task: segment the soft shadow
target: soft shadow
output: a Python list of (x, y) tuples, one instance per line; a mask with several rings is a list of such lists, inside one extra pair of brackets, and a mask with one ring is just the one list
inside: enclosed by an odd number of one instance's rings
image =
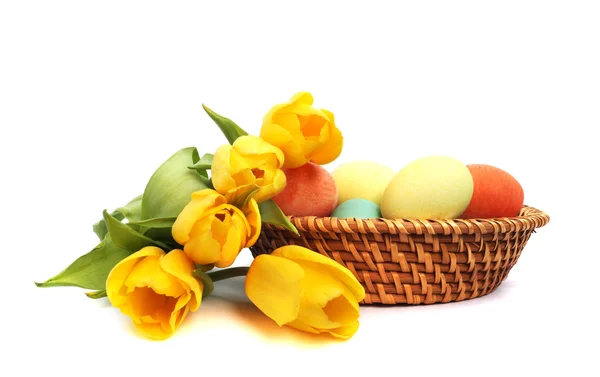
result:
[[(227, 310), (231, 317), (228, 315), (231, 319), (244, 324), (246, 328), (251, 329), (252, 333), (266, 340), (276, 342), (282, 344), (290, 344), (306, 346), (312, 348), (319, 347), (338, 342), (343, 341), (327, 333), (319, 334), (311, 334), (286, 326), (279, 327), (275, 322), (264, 314), (257, 308), (253, 305), (246, 295), (244, 287), (244, 278), (235, 278), (215, 284), (215, 291), (205, 301), (202, 305), (211, 306), (220, 306), (220, 309)], [(211, 321), (213, 316), (224, 317), (223, 310), (207, 310), (204, 314), (204, 320)]]
[(279, 327), (276, 323), (261, 312), (252, 303), (236, 303), (233, 309), (238, 319), (245, 322), (250, 327), (252, 327), (255, 333), (268, 340), (283, 343), (288, 343), (301, 344), (312, 348), (329, 344), (341, 341), (340, 339), (334, 337), (329, 334), (312, 334), (297, 330), (293, 328), (286, 326)]
[(513, 291), (518, 288), (519, 284), (511, 280), (505, 280), (497, 287), (493, 291), (489, 293), (484, 296), (480, 296), (481, 298), (494, 299), (501, 299), (509, 295), (511, 291)]

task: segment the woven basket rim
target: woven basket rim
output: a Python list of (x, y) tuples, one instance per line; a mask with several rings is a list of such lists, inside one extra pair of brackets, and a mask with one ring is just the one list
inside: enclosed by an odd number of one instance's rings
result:
[[(524, 205), (517, 217), (490, 218), (452, 219), (386, 219), (382, 218), (370, 219), (343, 218), (308, 216), (295, 217), (287, 216), (291, 223), (295, 225), (299, 232), (318, 231), (333, 233), (414, 234), (441, 234), (446, 235), (455, 234), (494, 233), (502, 233), (534, 229), (545, 226), (551, 220), (547, 213), (531, 206)], [(276, 225), (262, 223), (264, 227), (275, 229), (284, 229)]]

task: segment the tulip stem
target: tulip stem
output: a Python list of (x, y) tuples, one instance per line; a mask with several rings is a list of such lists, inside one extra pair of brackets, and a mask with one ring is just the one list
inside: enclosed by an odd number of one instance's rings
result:
[(214, 282), (231, 278), (235, 277), (244, 276), (248, 273), (249, 267), (232, 267), (234, 268), (229, 268), (217, 271), (206, 273), (211, 279)]

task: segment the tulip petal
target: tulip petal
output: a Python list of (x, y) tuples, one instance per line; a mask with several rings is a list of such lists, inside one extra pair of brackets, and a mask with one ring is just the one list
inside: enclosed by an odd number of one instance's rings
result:
[(137, 263), (145, 257), (150, 256), (159, 257), (164, 254), (164, 251), (157, 247), (149, 246), (150, 247), (145, 247), (120, 261), (110, 272), (107, 278), (106, 285), (107, 297), (113, 306), (119, 308), (123, 306), (127, 299), (120, 291), (129, 275), (135, 267)]
[[(253, 246), (256, 242), (260, 234), (262, 225), (261, 218), (258, 205), (256, 200), (251, 199), (243, 209), (247, 222), (249, 225), (251, 230), (248, 235), (248, 239), (244, 247), (249, 247)], [(284, 176), (285, 178), (285, 174), (281, 171), (280, 171)]]
[[(118, 264), (107, 280), (107, 292), (114, 298), (111, 302), (120, 309), (122, 313), (129, 316), (137, 329), (152, 339), (165, 339), (172, 335), (185, 317), (189, 309), (196, 310), (202, 297), (202, 284), (193, 277), (194, 264), (186, 256), (182, 250), (177, 249), (165, 254), (163, 250), (155, 247), (146, 247), (126, 258)], [(116, 296), (118, 306), (113, 303)]]
[(308, 92), (299, 92), (295, 94), (291, 98), (290, 102), (295, 103), (301, 103), (307, 105), (312, 105), (314, 101), (313, 96)]
[(185, 293), (185, 289), (177, 278), (170, 275), (161, 268), (161, 260), (167, 256), (155, 257), (151, 256), (145, 258), (138, 263), (128, 277), (124, 284), (128, 289), (128, 293), (137, 288), (148, 287), (158, 294), (173, 297), (178, 297)]
[[(251, 235), (252, 230), (250, 225), (246, 219), (246, 216), (242, 209), (233, 206), (229, 206), (232, 216), (232, 221), (234, 221), (239, 222), (240, 226), (239, 229), (242, 230), (244, 237), (244, 241), (249, 237), (247, 237), (250, 233)], [(242, 229), (245, 229), (245, 234)]]
[(333, 329), (326, 331), (328, 332), (332, 335), (338, 338), (344, 339), (348, 339), (352, 337), (357, 331), (359, 327), (359, 321), (356, 321), (346, 326), (343, 326)]
[(286, 324), (289, 326), (295, 328), (302, 331), (310, 333), (317, 334), (321, 333), (322, 332), (306, 324), (299, 320), (295, 320)]
[(305, 332), (311, 333), (315, 334), (328, 333), (337, 338), (344, 339), (348, 339), (352, 337), (357, 331), (360, 323), (356, 321), (346, 326), (343, 326), (331, 329), (322, 330), (316, 329), (306, 324), (299, 320), (295, 320), (287, 324), (289, 326)]
[(364, 300), (365, 294), (364, 287), (360, 284), (354, 275), (346, 268), (332, 259), (306, 248), (295, 245), (287, 245), (274, 250), (271, 255), (284, 257), (294, 261), (302, 265), (307, 262), (312, 262), (327, 267), (328, 273), (333, 274), (333, 276), (344, 284), (358, 301)]
[(127, 288), (127, 292), (128, 294), (134, 291), (138, 287), (147, 287), (153, 278), (154, 280), (156, 274), (161, 274), (160, 278), (169, 278), (169, 276), (163, 273), (160, 267), (160, 259), (163, 255), (158, 256), (147, 256), (144, 258), (139, 260), (135, 267), (129, 274), (124, 284)]
[(178, 216), (172, 228), (172, 235), (176, 242), (182, 245), (186, 244), (190, 238), (190, 234), (197, 220), (202, 217), (207, 210), (226, 202), (225, 198), (216, 191), (209, 189), (205, 189), (192, 194), (192, 199), (181, 212)]
[(221, 258), (221, 244), (213, 238), (211, 227), (214, 216), (205, 216), (195, 223), (189, 241), (185, 243), (184, 248), (185, 254), (196, 263), (202, 265), (213, 264)]
[[(229, 189), (242, 185), (254, 184), (256, 179), (251, 170), (252, 168), (247, 159), (237, 151), (235, 149), (231, 149), (230, 158), (229, 157), (228, 165), (222, 172), (222, 174), (229, 174), (234, 181), (234, 186)], [(219, 173), (222, 171), (213, 168), (213, 173)]]
[(307, 116), (312, 114), (316, 114), (319, 110), (312, 106), (313, 102), (313, 98), (311, 94), (307, 93), (299, 93), (296, 95), (288, 102), (273, 106), (265, 119), (277, 123), (279, 122), (274, 120), (280, 116), (288, 114), (296, 116), (296, 115)]
[(303, 153), (306, 157), (307, 161), (311, 159), (313, 154), (320, 148), (321, 144), (316, 140), (307, 139), (303, 142), (302, 147)]
[(244, 217), (235, 216), (231, 221), (230, 226), (225, 242), (221, 246), (221, 255), (219, 260), (214, 261), (214, 266), (221, 268), (229, 267), (234, 261), (244, 246), (247, 232), (246, 222)]
[(277, 114), (281, 113), (281, 110), (284, 109), (292, 103), (291, 101), (288, 102), (279, 104), (272, 106), (270, 110), (267, 112), (263, 118), (263, 124), (268, 123), (272, 123), (273, 121), (273, 117)]
[(187, 305), (184, 305), (181, 309), (177, 310), (174, 311), (171, 315), (169, 320), (169, 324), (174, 330), (178, 329), (181, 324), (187, 315), (190, 311), (191, 307)]
[(134, 323), (137, 324), (156, 324), (160, 325), (160, 321), (156, 319), (149, 315), (144, 315), (140, 316), (135, 316), (132, 318)]
[(334, 114), (330, 111), (323, 109), (320, 110), (325, 114), (325, 115), (328, 119), (331, 124), (334, 125), (335, 125), (335, 118)]
[[(173, 311), (178, 298), (171, 297), (156, 293), (153, 289), (146, 287), (136, 287), (128, 296), (129, 307), (127, 311), (134, 321), (134, 324), (138, 325), (159, 323), (164, 333), (171, 333), (175, 331), (169, 324), (170, 315)], [(155, 328), (151, 327), (152, 329), (156, 330)]]
[[(283, 109), (281, 111), (282, 114), (287, 113), (291, 113), (297, 116), (305, 117), (316, 116), (325, 117), (325, 114), (319, 109), (307, 104), (297, 102), (287, 106)], [(274, 118), (278, 115), (276, 114)]]
[(311, 156), (311, 161), (320, 165), (325, 165), (335, 160), (341, 154), (343, 147), (343, 136), (339, 129), (335, 126), (333, 114), (326, 110), (321, 110), (330, 118), (329, 135), (326, 142), (319, 147)]
[(323, 135), (323, 129), (330, 124), (329, 120), (325, 114), (321, 114), (317, 113), (306, 116), (299, 115), (298, 117), (300, 125), (300, 127), (305, 138), (310, 138), (317, 141), (324, 143), (329, 136), (328, 134)]
[(112, 269), (107, 279), (106, 284), (107, 297), (109, 301), (114, 307), (121, 308), (127, 303), (126, 292), (122, 291), (123, 284), (129, 274), (137, 264), (138, 260), (134, 259), (123, 263), (123, 261)]
[(269, 122), (265, 122), (261, 127), (260, 136), (262, 139), (275, 146), (279, 148), (285, 152), (285, 149), (280, 147), (283, 146), (295, 141), (295, 140), (291, 132), (278, 123)]
[(255, 156), (268, 157), (272, 154), (275, 155), (279, 165), (273, 167), (279, 167), (283, 164), (284, 158), (283, 152), (278, 148), (270, 143), (259, 137), (249, 135), (247, 136), (242, 136), (236, 140), (233, 146), (240, 154), (246, 157)]
[[(324, 309), (329, 303), (343, 296), (345, 289), (344, 285), (332, 275), (327, 267), (313, 263), (301, 262), (298, 264), (303, 268), (305, 275), (302, 282), (303, 288), (303, 293), (300, 304), (300, 309), (298, 315), (298, 320), (320, 330), (336, 328), (343, 324), (330, 317)], [(355, 311), (350, 308), (353, 313)]]
[(271, 255), (263, 254), (256, 257), (252, 263), (247, 274), (245, 284), (246, 294), (256, 307), (273, 320), (280, 326), (293, 321), (297, 318), (302, 290), (302, 280), (305, 273), (300, 266), (292, 261)]
[[(285, 164), (289, 158), (288, 156), (291, 152), (295, 152), (290, 148), (296, 148), (302, 153), (304, 160), (308, 161), (310, 155), (325, 142), (325, 139), (319, 140), (319, 131), (316, 136), (313, 136), (309, 133), (305, 133), (300, 120), (314, 116), (318, 117), (318, 110), (303, 105), (299, 108), (289, 109), (290, 113), (282, 113), (276, 114), (273, 118), (273, 123), (285, 128), (289, 132), (293, 139), (293, 144), (288, 144), (284, 147), (281, 147), (286, 155), (286, 160), (284, 160), (284, 167), (290, 167)], [(321, 117), (325, 118), (324, 113)]]
[(278, 194), (284, 190), (287, 184), (287, 178), (284, 172), (283, 171), (279, 169), (275, 171), (274, 176), (272, 179), (272, 184), (273, 188), (269, 191), (271, 191), (276, 194), (272, 196), (274, 196)]
[(317, 302), (322, 296), (313, 292), (308, 294), (305, 292), (301, 299), (298, 315), (298, 320), (311, 326), (319, 330), (326, 330), (336, 328), (340, 326), (340, 324), (335, 322), (330, 321), (327, 315), (323, 310), (323, 309)]
[(284, 151), (285, 159), (283, 167), (288, 168), (297, 168), (310, 161), (323, 165), (331, 162), (341, 155), (343, 144), (343, 138), (341, 133), (335, 125), (334, 115), (329, 111), (313, 107), (313, 96), (307, 92), (301, 92), (294, 95), (289, 102), (273, 106), (264, 118), (261, 130), (260, 137)]
[[(247, 135), (239, 138), (235, 141), (232, 148), (229, 153), (231, 157), (226, 166), (213, 165), (213, 178), (213, 182), (218, 190), (223, 193), (227, 192), (228, 197), (233, 195), (243, 187), (258, 185), (260, 190), (253, 196), (259, 202), (267, 200), (279, 193), (283, 188), (280, 189), (280, 182), (277, 182), (277, 186), (273, 186), (273, 179), (276, 173), (284, 163), (285, 157), (283, 153), (280, 149), (259, 137)], [(223, 175), (228, 175), (232, 177), (228, 182), (229, 186), (219, 183), (224, 180)], [(303, 137), (300, 133), (298, 137)]]
[(303, 282), (303, 295), (301, 299), (298, 320), (322, 332), (331, 332), (338, 328), (351, 325), (358, 320), (359, 314), (359, 309), (357, 301), (344, 284), (335, 274), (335, 270), (325, 265), (312, 262), (302, 261), (296, 262), (303, 268), (305, 275)]
[(146, 323), (142, 323), (140, 324), (134, 323), (135, 327), (146, 336), (151, 339), (158, 340), (163, 340), (168, 338), (173, 335), (173, 331), (165, 332), (162, 327), (160, 323), (151, 323), (153, 324)]
[(235, 181), (229, 168), (230, 166), (230, 156), (232, 152), (232, 146), (227, 144), (218, 147), (214, 154), (211, 169), (211, 177), (213, 185), (216, 191), (224, 195), (229, 190), (236, 187)]
[(350, 294), (345, 292), (345, 293), (329, 301), (323, 309), (330, 321), (338, 323), (344, 326), (350, 325), (358, 320), (360, 314), (358, 306), (355, 299)]
[[(191, 292), (191, 290), (188, 290), (178, 298), (174, 308), (174, 311), (178, 311), (187, 306), (191, 301), (194, 296)], [(200, 289), (201, 294), (202, 292), (202, 287), (203, 287), (202, 283), (200, 283), (199, 287)], [(172, 320), (172, 315), (171, 318)]]
[(208, 200), (208, 203), (216, 203), (216, 205), (219, 205), (224, 203), (225, 202), (224, 197), (217, 192), (217, 191), (210, 189), (204, 189), (192, 193), (192, 199), (197, 201), (204, 200)]
[(212, 219), (210, 228), (212, 236), (220, 245), (224, 245), (226, 241), (231, 226), (232, 216), (229, 211), (220, 211), (217, 216), (210, 216)]
[(272, 144), (281, 149), (285, 155), (284, 162), (282, 166), (284, 168), (295, 168), (306, 164), (308, 161), (304, 154), (301, 143), (295, 139), (289, 130), (276, 123), (264, 123), (260, 132), (260, 137)]
[[(176, 249), (171, 251), (162, 258), (160, 264), (162, 269), (169, 274), (183, 282), (192, 293), (192, 297), (187, 299), (190, 300), (190, 305), (189, 309), (193, 312), (197, 310), (202, 299), (203, 289), (203, 285), (193, 276), (194, 264), (181, 249)], [(185, 301), (180, 299), (186, 295), (183, 293), (174, 310), (179, 310), (184, 305), (188, 303)]]
[[(284, 157), (282, 151), (281, 162), (278, 157), (278, 156), (273, 153), (271, 154), (263, 154), (249, 155), (245, 155), (245, 159), (251, 169), (258, 169), (265, 170), (274, 169), (278, 168), (282, 166)], [(280, 151), (278, 147), (277, 150)]]
[[(299, 120), (297, 114), (290, 112), (286, 110), (278, 113), (274, 115), (272, 120), (272, 124), (277, 124), (288, 132), (295, 142), (300, 143), (304, 141), (304, 135), (302, 134)], [(276, 144), (270, 143), (274, 145)]]

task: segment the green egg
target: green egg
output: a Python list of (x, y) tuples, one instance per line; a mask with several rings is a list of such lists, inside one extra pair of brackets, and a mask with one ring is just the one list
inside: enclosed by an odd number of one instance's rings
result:
[(376, 204), (368, 200), (362, 199), (352, 199), (344, 202), (337, 206), (331, 215), (331, 217), (344, 218), (358, 218), (363, 219), (380, 218), (381, 214), (380, 207)]

